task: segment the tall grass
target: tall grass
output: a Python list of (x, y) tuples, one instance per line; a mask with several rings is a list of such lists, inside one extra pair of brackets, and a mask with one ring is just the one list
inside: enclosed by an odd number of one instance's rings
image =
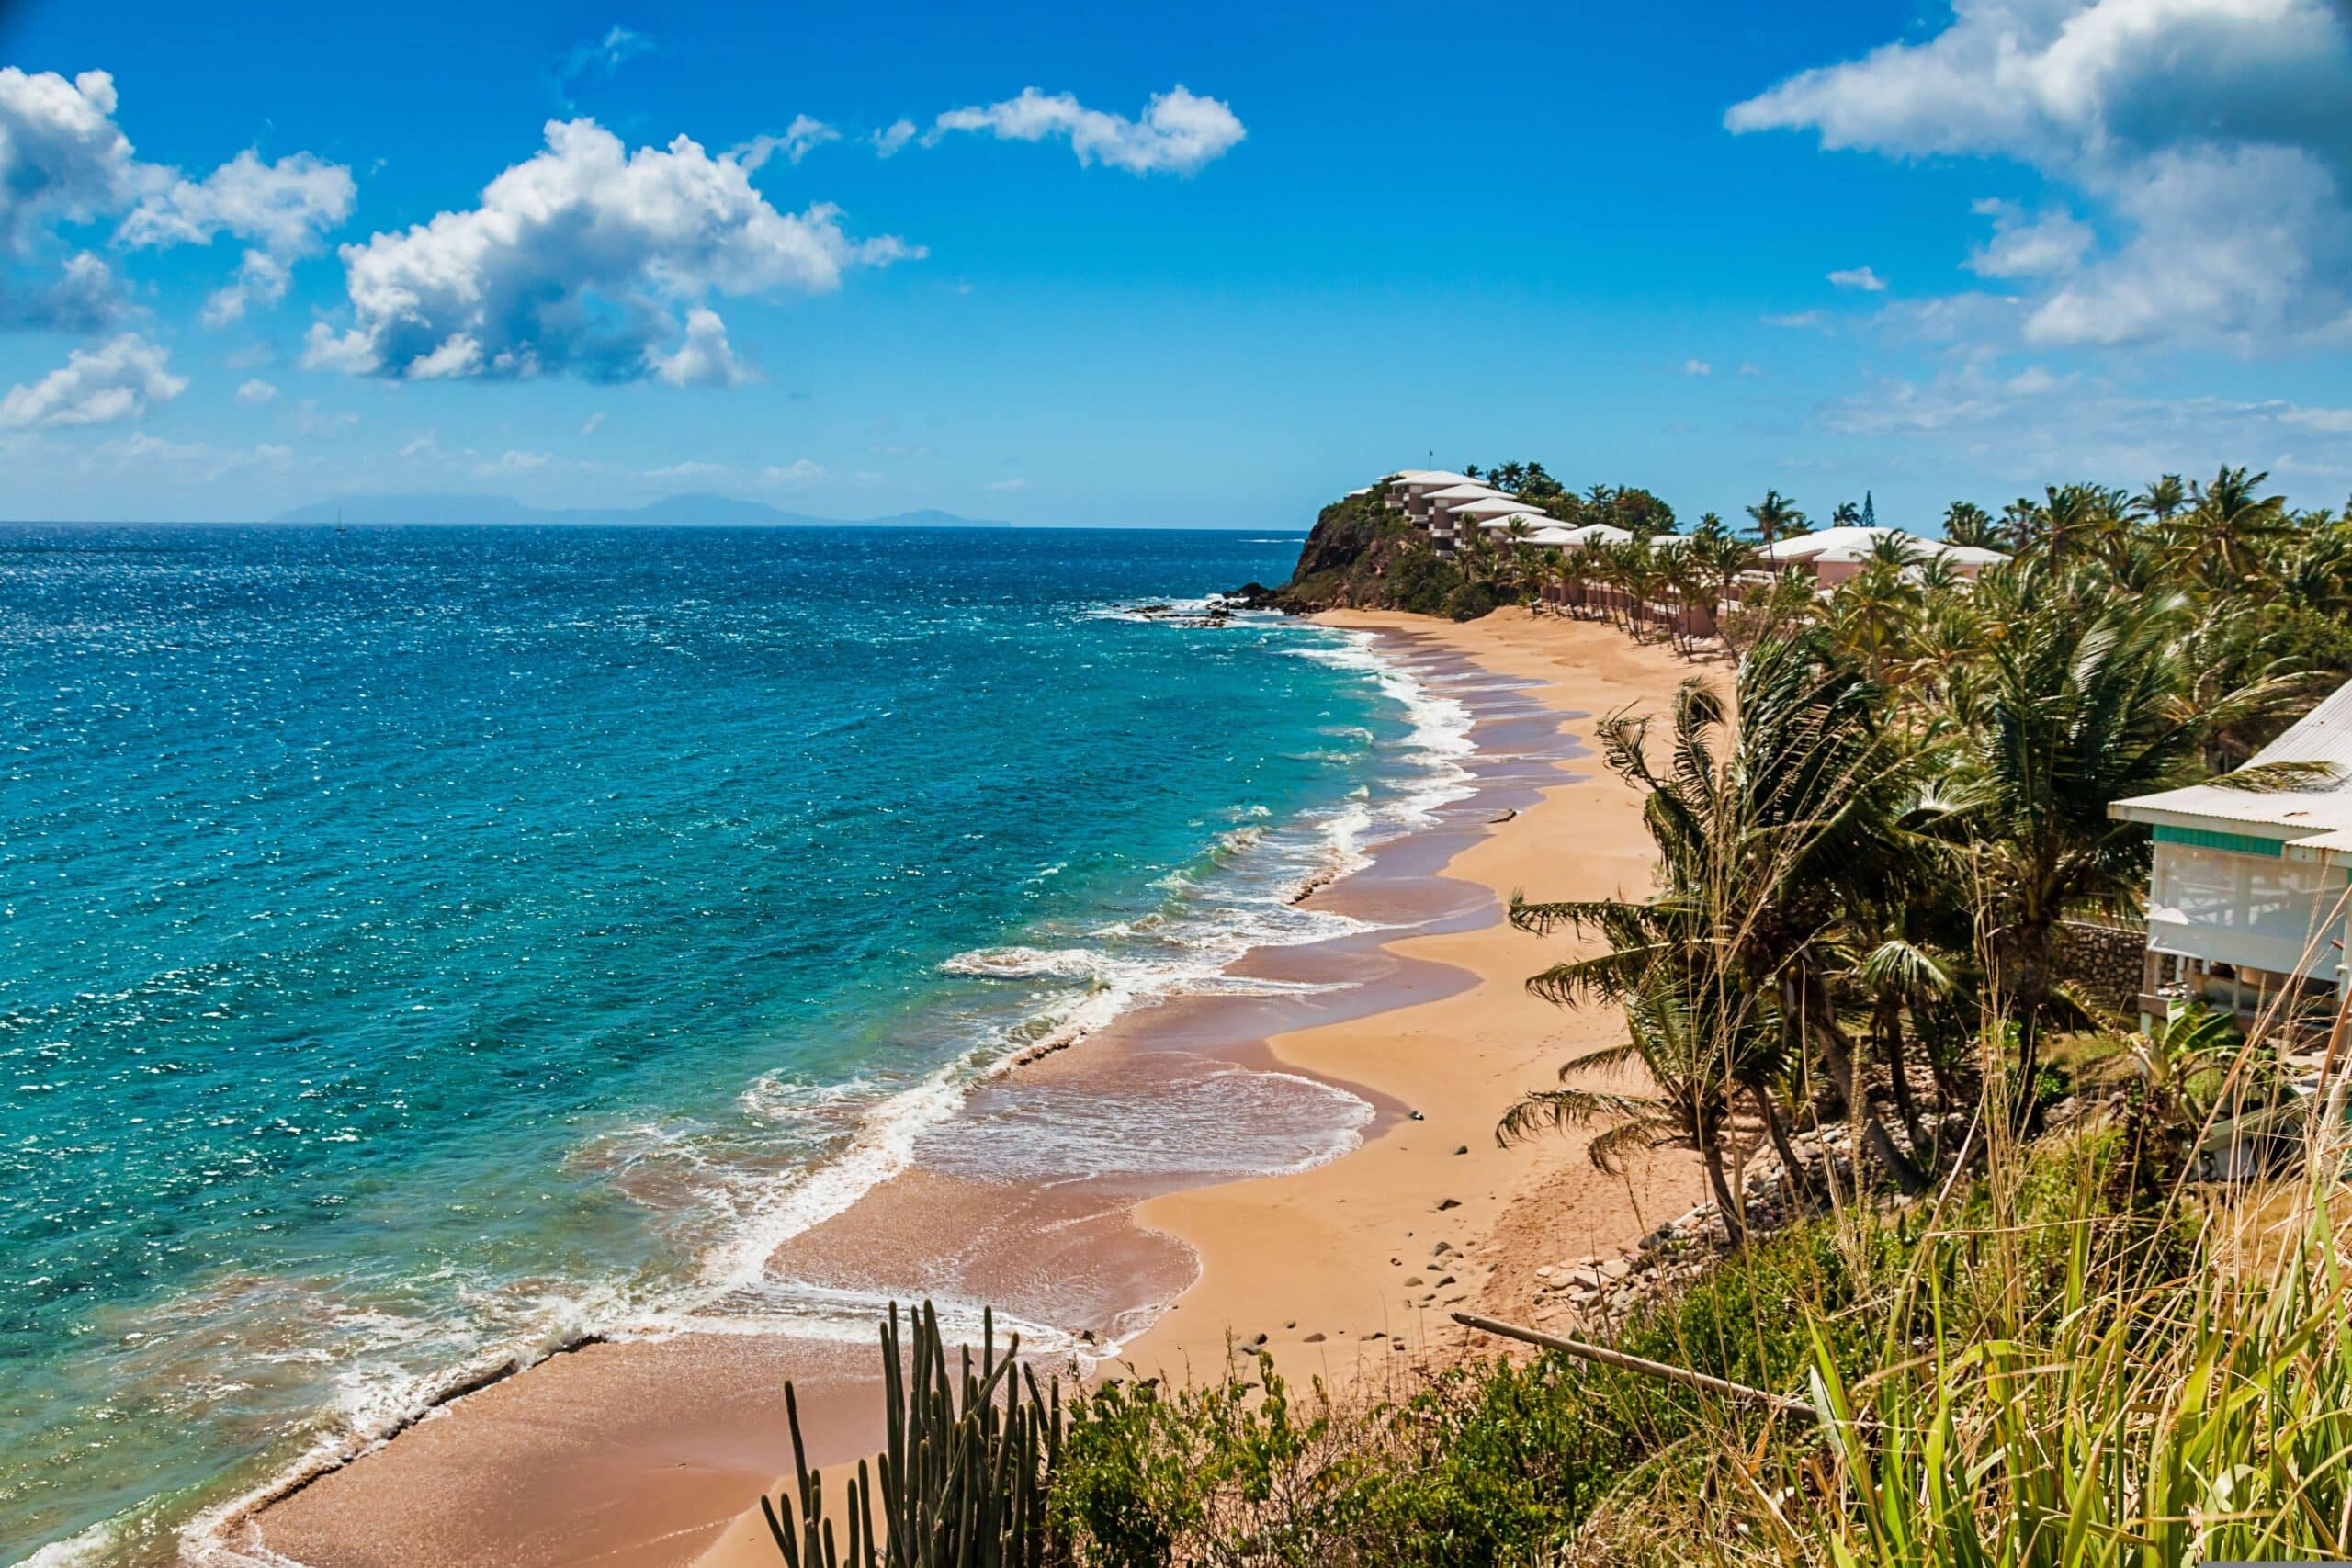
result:
[[(1808, 1378), (1825, 1422), (1817, 1452), (1784, 1450), (1745, 1470), (1747, 1520), (1779, 1562), (1880, 1565), (2155, 1565), (2340, 1556), (2352, 1535), (2352, 1308), (2326, 1179), (2292, 1190), (2216, 1201), (2190, 1231), (2178, 1212), (2146, 1222), (2095, 1212), (2002, 1226), (1931, 1230), (1883, 1308), (1878, 1355), (1862, 1367), (1836, 1353), (1816, 1317)], [(1974, 1286), (1971, 1303), (1952, 1300), (1953, 1285)]]

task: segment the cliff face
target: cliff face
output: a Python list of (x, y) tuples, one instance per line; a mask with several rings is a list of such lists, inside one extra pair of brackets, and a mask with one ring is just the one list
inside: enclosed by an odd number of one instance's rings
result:
[(1290, 581), (1281, 588), (1246, 596), (1253, 602), (1301, 615), (1331, 608), (1392, 609), (1465, 620), (1486, 614), (1499, 601), (1491, 585), (1467, 581), (1453, 562), (1439, 555), (1428, 535), (1373, 496), (1347, 498), (1324, 508), (1306, 542)]

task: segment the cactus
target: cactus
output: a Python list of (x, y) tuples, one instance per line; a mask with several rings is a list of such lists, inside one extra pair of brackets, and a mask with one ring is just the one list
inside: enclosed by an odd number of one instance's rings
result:
[(951, 1378), (935, 1310), (928, 1301), (912, 1321), (911, 1356), (902, 1356), (897, 1303), (881, 1328), (888, 1432), (877, 1487), (864, 1460), (845, 1490), (845, 1551), (825, 1509), (822, 1477), (807, 1464), (793, 1387), (785, 1390), (797, 1483), (761, 1507), (787, 1568), (1066, 1568), (1075, 1558), (1053, 1528), (1047, 1510), (1047, 1483), (1062, 1443), (1064, 1426), (1059, 1381), (1049, 1377), (1045, 1386), (1015, 1361), (1019, 1337), (1012, 1336), (1001, 1359), (994, 1345), (992, 1311), (985, 1314), (978, 1368), (968, 1347), (960, 1349), (960, 1378)]

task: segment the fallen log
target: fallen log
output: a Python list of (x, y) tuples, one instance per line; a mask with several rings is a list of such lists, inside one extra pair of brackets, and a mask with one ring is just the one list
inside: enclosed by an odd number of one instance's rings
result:
[(1775, 1412), (1819, 1423), (1820, 1413), (1807, 1402), (1606, 1348), (1466, 1313), (1454, 1312), (1452, 1318), (1465, 1326), (1700, 1390), (1761, 1404)]

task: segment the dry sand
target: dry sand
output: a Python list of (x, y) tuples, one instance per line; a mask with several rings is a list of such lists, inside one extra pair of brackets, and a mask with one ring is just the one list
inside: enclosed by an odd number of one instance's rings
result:
[[(1622, 1247), (1698, 1201), (1702, 1186), (1695, 1157), (1662, 1150), (1626, 1178), (1593, 1170), (1575, 1137), (1507, 1150), (1496, 1146), (1496, 1118), (1521, 1091), (1550, 1082), (1557, 1062), (1612, 1039), (1617, 1022), (1603, 1010), (1567, 1014), (1526, 995), (1524, 978), (1575, 950), (1567, 939), (1537, 940), (1499, 920), (1510, 893), (1562, 899), (1646, 891), (1653, 860), (1634, 795), (1589, 756), (1565, 765), (1518, 816), (1470, 837), (1442, 874), (1489, 913), (1384, 945), (1398, 972), (1383, 992), (1405, 1005), (1271, 1037), (1264, 1048), (1282, 1067), (1350, 1086), (1418, 1115), (1391, 1115), (1360, 1150), (1312, 1170), (1123, 1201), (1091, 1221), (1107, 1249), (1140, 1259), (1197, 1253), (1199, 1279), (1125, 1354), (1138, 1371), (1213, 1377), (1234, 1344), (1264, 1340), (1286, 1372), (1346, 1383), (1451, 1358), (1464, 1343), (1444, 1314), (1459, 1305), (1522, 1318), (1532, 1301), (1535, 1266)], [(756, 1510), (757, 1489), (785, 1461), (780, 1378), (801, 1380), (804, 1420), (856, 1391), (855, 1361), (778, 1365), (807, 1348), (770, 1340), (687, 1336), (662, 1346), (590, 1346), (469, 1396), (257, 1517), (259, 1540), (286, 1557), (331, 1568), (347, 1564), (580, 1562), (745, 1565), (776, 1561)], [(1593, 719), (1626, 705), (1659, 711), (1692, 666), (1604, 626), (1510, 609), (1464, 626), (1394, 614), (1334, 613), (1327, 624), (1375, 630), (1509, 677), (1590, 749)], [(939, 1209), (912, 1176), (887, 1185), (831, 1230), (834, 1252), (871, 1251), (908, 1214)], [(861, 1420), (811, 1440), (822, 1463), (853, 1457), (873, 1439)], [(1084, 1072), (1084, 1048), (1038, 1065), (1041, 1073)], [(825, 1253), (823, 1229), (799, 1244), (806, 1262)]]

